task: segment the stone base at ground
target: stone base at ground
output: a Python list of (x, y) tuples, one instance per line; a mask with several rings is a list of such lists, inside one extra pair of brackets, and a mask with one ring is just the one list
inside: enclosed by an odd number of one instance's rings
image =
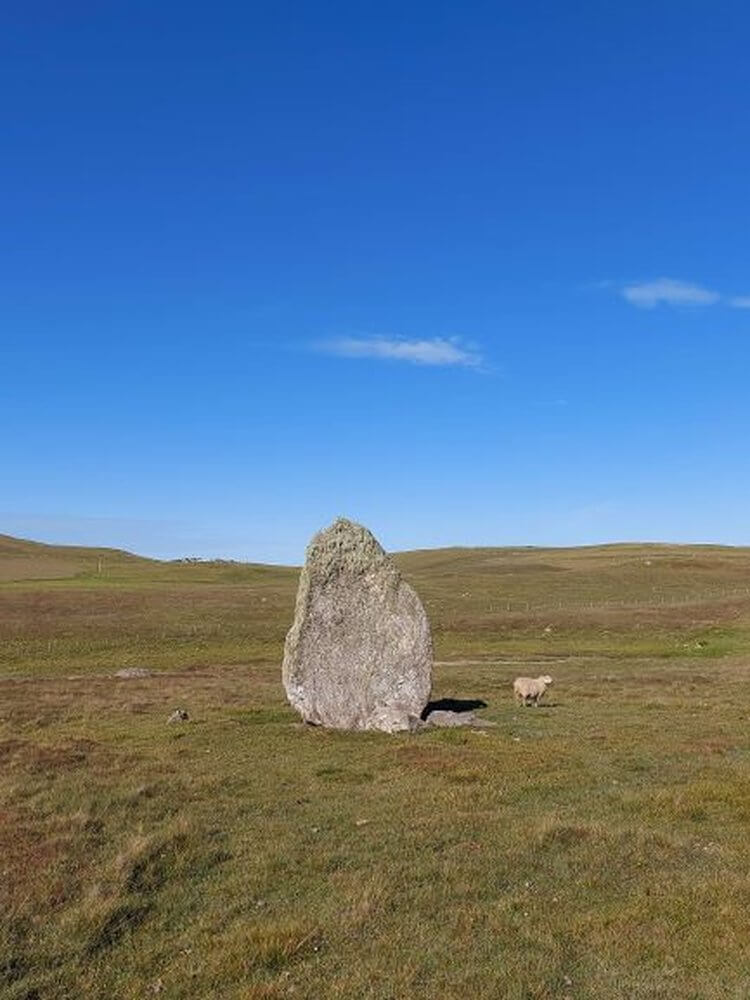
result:
[(461, 727), (487, 728), (496, 726), (493, 722), (479, 718), (472, 711), (460, 712), (445, 710), (434, 710), (428, 714), (421, 726), (428, 727), (450, 728)]

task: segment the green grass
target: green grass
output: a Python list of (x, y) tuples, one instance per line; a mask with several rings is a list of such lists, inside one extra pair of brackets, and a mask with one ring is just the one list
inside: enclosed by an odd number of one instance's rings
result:
[[(8, 579), (0, 585), (0, 997), (16, 1000), (143, 998), (507, 998), (511, 1000), (743, 1000), (750, 995), (750, 659), (748, 655), (750, 554), (747, 550), (619, 546), (578, 550), (456, 550), (405, 554), (398, 559), (424, 599), (436, 630), (435, 697), (484, 698), (494, 728), (395, 735), (334, 733), (302, 726), (285, 701), (279, 675), (281, 644), (292, 614), (296, 571), (222, 564), (161, 564), (124, 557), (91, 574), (85, 549), (67, 579)], [(509, 688), (518, 672), (554, 675), (547, 708), (518, 709)], [(125, 665), (152, 667), (153, 677), (118, 681), (112, 672)], [(189, 710), (190, 723), (165, 724), (176, 706)]]

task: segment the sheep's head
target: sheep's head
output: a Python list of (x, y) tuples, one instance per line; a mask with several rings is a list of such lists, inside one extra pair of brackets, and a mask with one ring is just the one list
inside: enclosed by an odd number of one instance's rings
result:
[(553, 681), (552, 677), (548, 675), (544, 675), (539, 678), (540, 682), (541, 681), (547, 686), (552, 685)]

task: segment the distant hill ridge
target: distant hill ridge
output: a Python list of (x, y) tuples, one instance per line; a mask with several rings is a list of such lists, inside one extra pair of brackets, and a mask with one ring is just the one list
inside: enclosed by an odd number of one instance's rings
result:
[[(732, 576), (746, 574), (750, 581), (750, 548), (711, 544), (683, 544), (625, 542), (573, 547), (508, 546), (504, 547), (455, 547), (412, 550), (393, 554), (402, 571), (418, 580), (444, 576), (503, 576), (510, 574), (534, 579), (572, 571), (596, 575), (606, 568), (608, 573), (645, 566), (673, 575), (723, 576), (730, 569)], [(250, 573), (289, 575), (297, 572), (296, 568), (225, 560), (157, 560), (114, 548), (51, 544), (0, 534), (0, 583), (65, 579), (76, 577), (116, 577), (124, 579), (163, 578), (164, 573), (179, 574), (181, 579), (213, 579), (217, 573), (225, 580), (243, 580)]]
[(130, 559), (144, 559), (148, 558), (135, 555), (125, 550), (107, 547), (80, 546), (59, 544), (51, 544), (28, 539), (20, 538), (0, 533), (0, 558), (7, 556), (14, 557), (21, 557), (45, 555), (60, 557), (71, 556), (96, 557), (100, 555), (108, 555), (114, 557)]
[(147, 564), (154, 561), (121, 550), (112, 548), (62, 545), (54, 545), (0, 534), (0, 582), (23, 580), (65, 579), (89, 572), (99, 572), (104, 563), (114, 566)]

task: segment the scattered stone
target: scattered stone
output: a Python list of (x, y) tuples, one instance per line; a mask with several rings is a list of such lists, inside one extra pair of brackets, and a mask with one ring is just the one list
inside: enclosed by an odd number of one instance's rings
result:
[(169, 717), (167, 721), (169, 725), (170, 724), (181, 722), (185, 722), (189, 720), (188, 712), (182, 709), (176, 709)]
[(466, 727), (494, 727), (496, 724), (487, 720), (480, 719), (474, 712), (458, 712), (447, 710), (434, 710), (427, 716), (424, 725), (443, 728)]
[(150, 669), (142, 667), (129, 667), (118, 670), (115, 674), (115, 677), (122, 679), (130, 679), (143, 678), (152, 676), (152, 672)]
[(444, 710), (435, 710), (428, 715), (425, 721), (428, 726), (447, 728), (467, 726), (472, 726), (478, 721), (476, 715), (472, 712), (466, 712), (460, 713)]
[(286, 639), (282, 676), (288, 699), (306, 722), (337, 729), (393, 732), (418, 728), (420, 716), (430, 697), (432, 664), (432, 640), (426, 613), (415, 591), (401, 577), (399, 571), (370, 532), (362, 526), (341, 518), (312, 538), (300, 580), (294, 621)]

